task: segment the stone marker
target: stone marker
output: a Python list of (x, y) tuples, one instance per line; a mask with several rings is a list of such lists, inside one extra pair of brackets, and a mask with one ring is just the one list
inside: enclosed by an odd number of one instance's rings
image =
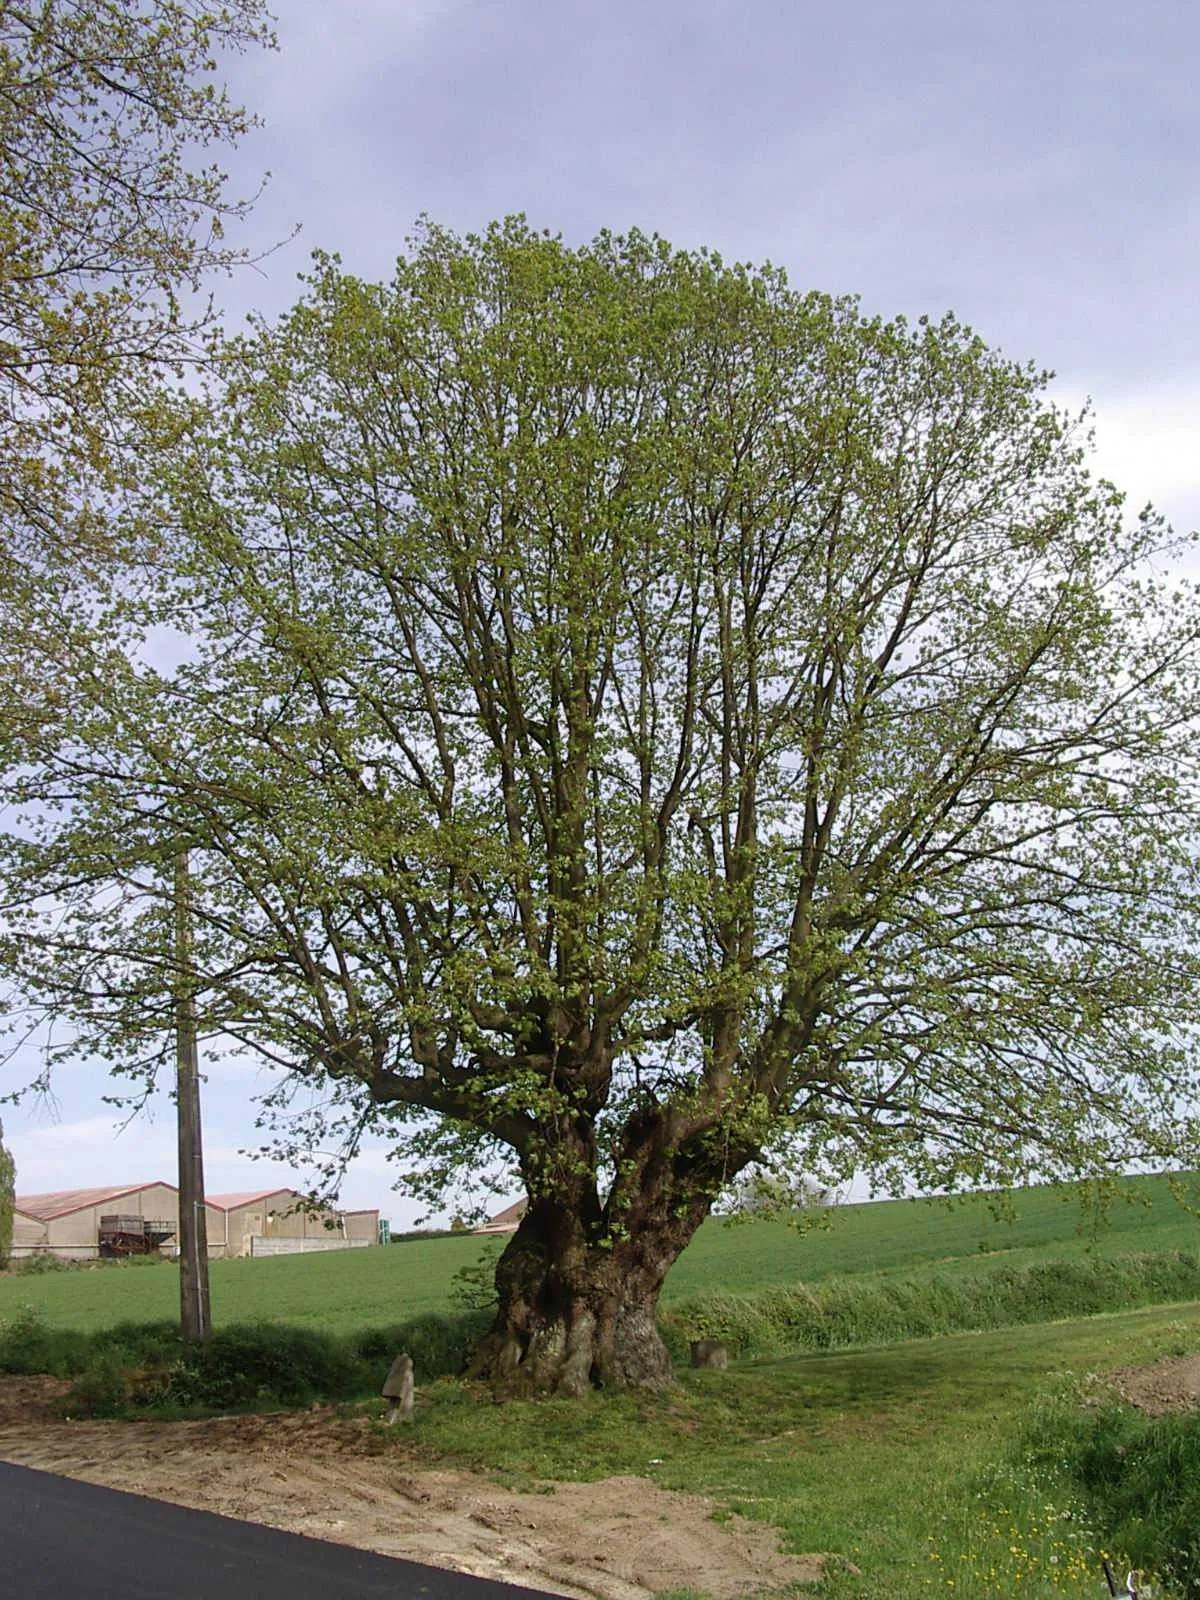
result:
[(701, 1368), (724, 1369), (728, 1367), (728, 1351), (722, 1342), (712, 1339), (706, 1339), (691, 1342), (691, 1364), (693, 1368)]
[(381, 1393), (389, 1402), (387, 1425), (394, 1425), (398, 1417), (410, 1422), (413, 1414), (414, 1394), (414, 1371), (412, 1358), (406, 1354), (400, 1354), (394, 1360), (384, 1383)]

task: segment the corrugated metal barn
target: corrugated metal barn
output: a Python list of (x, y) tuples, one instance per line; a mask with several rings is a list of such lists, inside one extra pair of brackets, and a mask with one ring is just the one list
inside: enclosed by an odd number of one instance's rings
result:
[[(178, 1192), (175, 1186), (158, 1180), (141, 1184), (70, 1190), (15, 1197), (13, 1255), (17, 1257), (46, 1252), (69, 1259), (90, 1259), (105, 1254), (158, 1251), (173, 1255), (177, 1248)], [(292, 1250), (334, 1248), (377, 1243), (378, 1211), (312, 1211), (293, 1188), (277, 1188), (272, 1190), (205, 1197), (209, 1257), (288, 1253)]]
[(306, 1248), (334, 1248), (377, 1243), (379, 1210), (335, 1212), (323, 1208), (317, 1212), (302, 1203), (300, 1194), (288, 1187), (265, 1191), (208, 1196), (208, 1205), (222, 1213), (221, 1232), (215, 1236), (210, 1223), (210, 1255), (218, 1236), (223, 1244), (222, 1254), (231, 1256), (297, 1253)]

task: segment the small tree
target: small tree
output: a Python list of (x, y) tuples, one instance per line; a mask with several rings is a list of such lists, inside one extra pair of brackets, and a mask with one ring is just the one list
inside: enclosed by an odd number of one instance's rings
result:
[(13, 1236), (15, 1189), (15, 1162), (3, 1142), (3, 1127), (0, 1123), (0, 1271), (7, 1267), (10, 1258)]
[(772, 1167), (756, 1164), (743, 1170), (720, 1197), (714, 1208), (727, 1216), (762, 1217), (802, 1214), (811, 1219), (834, 1204), (836, 1197), (833, 1192), (810, 1177), (787, 1167)]
[[(1156, 575), (1165, 535), (1151, 515), (1125, 526), (1116, 492), (1089, 479), (1074, 426), (1043, 399), (1044, 378), (991, 352), (952, 318), (916, 326), (862, 317), (854, 302), (792, 292), (779, 271), (738, 268), (634, 234), (573, 250), (512, 221), (466, 241), (429, 226), (388, 287), (362, 284), (325, 259), (293, 313), (228, 350), (221, 390), (154, 419), (147, 515), (168, 542), (144, 595), (114, 594), (109, 629), (64, 618), (80, 668), (67, 737), (38, 751), (8, 793), (28, 814), (8, 845), (13, 948), (29, 992), (76, 1019), (80, 1044), (131, 1063), (162, 1020), (170, 893), (162, 840), (186, 833), (194, 867), (195, 989), (202, 1027), (255, 1050), (327, 1101), (284, 1137), (328, 1148), (330, 1116), (394, 1132), (426, 1191), (491, 1161), (517, 1170), (530, 1202), (497, 1267), (498, 1312), (474, 1372), (528, 1389), (663, 1384), (669, 1371), (654, 1312), (665, 1275), (719, 1195), (744, 1168), (784, 1146), (819, 1183), (855, 1170), (936, 1189), (1195, 1157), (1197, 627), (1191, 593)], [(184, 632), (192, 651), (177, 671), (150, 671), (119, 635), (154, 625)]]

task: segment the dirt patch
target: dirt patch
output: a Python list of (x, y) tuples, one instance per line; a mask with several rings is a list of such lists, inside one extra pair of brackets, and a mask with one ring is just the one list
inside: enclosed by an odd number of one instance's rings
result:
[(58, 1420), (61, 1414), (60, 1407), (70, 1387), (69, 1381), (48, 1376), (37, 1375), (0, 1378), (0, 1431), (12, 1428), (24, 1428)]
[(820, 1579), (825, 1562), (820, 1555), (782, 1556), (774, 1530), (736, 1516), (716, 1523), (712, 1503), (703, 1497), (666, 1491), (638, 1477), (618, 1477), (587, 1484), (548, 1483), (540, 1493), (514, 1493), (470, 1473), (421, 1469), (392, 1449), (366, 1417), (344, 1417), (331, 1410), (180, 1422), (63, 1422), (53, 1412), (66, 1386), (50, 1378), (0, 1380), (0, 1459), (381, 1553), (589, 1600), (644, 1600), (663, 1589), (700, 1588), (720, 1600)]
[(1148, 1366), (1117, 1369), (1112, 1375), (1112, 1383), (1122, 1398), (1150, 1416), (1191, 1410), (1200, 1407), (1200, 1352), (1183, 1356), (1164, 1358)]

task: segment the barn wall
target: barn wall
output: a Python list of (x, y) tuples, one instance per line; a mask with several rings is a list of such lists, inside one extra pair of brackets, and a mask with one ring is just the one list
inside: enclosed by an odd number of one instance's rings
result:
[(226, 1214), (219, 1208), (206, 1204), (205, 1209), (207, 1242), (209, 1259), (226, 1256)]
[[(249, 1204), (231, 1209), (226, 1215), (228, 1232), (228, 1255), (233, 1256), (245, 1256), (251, 1254), (251, 1240), (254, 1235), (264, 1236), (267, 1232), (268, 1214), (272, 1211), (283, 1212), (295, 1203), (295, 1194), (289, 1190), (282, 1190), (259, 1198)], [(273, 1235), (277, 1230), (274, 1220), (271, 1229)]]
[[(356, 1244), (377, 1243), (378, 1211), (349, 1212), (344, 1214), (344, 1227), (338, 1213), (329, 1210), (313, 1213), (302, 1207), (294, 1190), (281, 1190), (230, 1211), (228, 1215), (229, 1255), (266, 1254), (261, 1242), (276, 1240), (294, 1245), (306, 1240), (318, 1246), (348, 1241)], [(285, 1249), (274, 1253), (289, 1253)]]
[[(46, 1225), (46, 1243), (55, 1253), (70, 1257), (86, 1258), (98, 1254), (98, 1224), (99, 1208), (88, 1207), (49, 1220)], [(134, 1196), (124, 1196), (121, 1203), (134, 1210)], [(116, 1209), (115, 1204), (105, 1209)]]
[(15, 1210), (13, 1218), (12, 1252), (14, 1256), (31, 1253), (46, 1244), (46, 1223)]
[(142, 1188), (49, 1220), (46, 1224), (46, 1243), (53, 1252), (69, 1258), (84, 1259), (98, 1255), (100, 1217), (104, 1215), (119, 1213), (169, 1221), (178, 1226), (178, 1207), (176, 1190), (163, 1183), (154, 1183)]
[(346, 1236), (352, 1240), (364, 1240), (373, 1244), (378, 1242), (378, 1224), (379, 1214), (377, 1210), (345, 1212)]

